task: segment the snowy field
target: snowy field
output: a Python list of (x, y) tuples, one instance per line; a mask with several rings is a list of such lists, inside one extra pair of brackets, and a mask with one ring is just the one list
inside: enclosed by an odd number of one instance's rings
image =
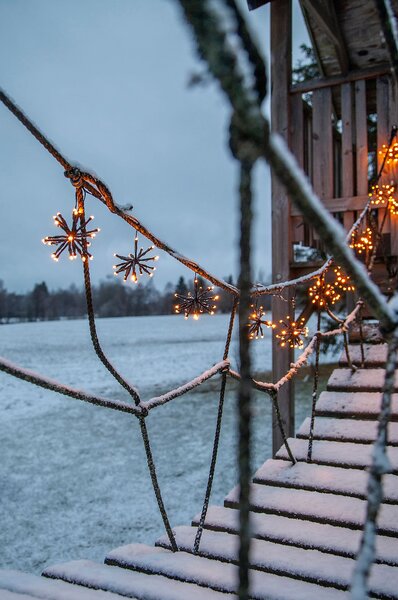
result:
[[(1, 409), (0, 524), (1, 530), (0, 567), (17, 568), (38, 573), (47, 565), (74, 558), (87, 558), (101, 561), (111, 548), (134, 541), (153, 543), (163, 532), (150, 482), (138, 426), (134, 417), (83, 403), (30, 385), (0, 373), (0, 405)], [(174, 316), (142, 317), (97, 320), (98, 332), (105, 352), (122, 373), (138, 387), (144, 400), (157, 395), (185, 382), (221, 360), (228, 323), (226, 314), (193, 321)], [(217, 410), (219, 377), (197, 390), (154, 410), (147, 420), (161, 487), (172, 525), (187, 524), (201, 508), (206, 484)], [(102, 366), (91, 347), (86, 320), (5, 325), (0, 327), (0, 354), (20, 365), (77, 387), (111, 398), (126, 399), (126, 395)], [(236, 428), (234, 383), (226, 396), (221, 445), (212, 498), (212, 503), (219, 503), (236, 482), (235, 457)], [(254, 453), (253, 462), (255, 469), (271, 454), (271, 409), (267, 396), (255, 397)], [(253, 344), (256, 371), (268, 371), (271, 365), (270, 336)], [(310, 387), (308, 382), (298, 384), (297, 420), (299, 424), (309, 411)], [(229, 354), (234, 363), (238, 353), (235, 341)]]

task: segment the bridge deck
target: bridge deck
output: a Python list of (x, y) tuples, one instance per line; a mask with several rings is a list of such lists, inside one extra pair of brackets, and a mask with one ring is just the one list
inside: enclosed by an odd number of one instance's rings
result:
[[(252, 597), (258, 599), (293, 600), (336, 600), (349, 597), (348, 591), (366, 508), (367, 468), (370, 464), (372, 444), (376, 433), (376, 422), (380, 403), (386, 350), (384, 345), (370, 345), (365, 348), (367, 360), (365, 366), (352, 373), (344, 362), (330, 377), (327, 391), (322, 393), (318, 401), (312, 463), (306, 463), (310, 419), (305, 419), (295, 439), (289, 441), (299, 462), (292, 466), (283, 447), (274, 459), (267, 460), (254, 475), (251, 494), (253, 544), (251, 553)], [(191, 525), (174, 529), (180, 552), (171, 552), (167, 538), (160, 538), (155, 547), (132, 544), (110, 551), (103, 564), (86, 561), (74, 561), (47, 568), (42, 577), (0, 570), (0, 594), (2, 598), (93, 599), (126, 597), (141, 600), (177, 600), (181, 599), (224, 600), (235, 597), (238, 556), (238, 491), (235, 487), (225, 499), (224, 506), (211, 506), (208, 512), (199, 553), (192, 553), (199, 515), (195, 517)], [(378, 520), (377, 555), (370, 576), (370, 594), (376, 598), (398, 598), (398, 392), (394, 397), (388, 452), (393, 471), (384, 479), (384, 500)], [(354, 362), (359, 363), (361, 359), (358, 347), (352, 347)]]

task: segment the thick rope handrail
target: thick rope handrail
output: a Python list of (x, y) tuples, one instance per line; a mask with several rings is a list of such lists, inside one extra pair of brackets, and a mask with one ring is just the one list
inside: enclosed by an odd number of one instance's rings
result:
[(131, 414), (135, 416), (142, 416), (145, 412), (145, 408), (141, 404), (136, 406), (121, 401), (108, 399), (98, 396), (89, 393), (64, 384), (61, 384), (57, 381), (39, 374), (29, 369), (25, 369), (1, 356), (0, 359), (0, 370), (19, 379), (38, 386), (61, 394), (69, 397), (102, 407)]

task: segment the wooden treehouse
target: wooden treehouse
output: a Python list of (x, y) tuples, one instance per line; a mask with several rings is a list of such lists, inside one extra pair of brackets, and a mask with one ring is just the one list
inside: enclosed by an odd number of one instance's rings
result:
[[(355, 344), (354, 336), (314, 407), (315, 428), (308, 417), (295, 434), (293, 385), (290, 381), (277, 392), (282, 418), (289, 438), (286, 444), (274, 414), (274, 457), (264, 463), (252, 478), (250, 502), (251, 518), (250, 597), (260, 600), (336, 600), (348, 597), (368, 504), (368, 470), (372, 465), (372, 449), (377, 433), (388, 346), (379, 333)], [(370, 183), (376, 181), (384, 156), (383, 145), (389, 145), (391, 128), (398, 123), (397, 83), (393, 78), (391, 65), (396, 60), (385, 21), (378, 12), (379, 1), (301, 0), (301, 7), (315, 55), (319, 77), (293, 84), (292, 77), (292, 0), (248, 0), (251, 10), (270, 3), (272, 129), (283, 136), (327, 209), (349, 231), (359, 219), (359, 227), (368, 225), (359, 218), (368, 204)], [(81, 559), (46, 568), (43, 577), (6, 570), (0, 571), (0, 599), (5, 600), (28, 598), (101, 600), (126, 597), (141, 600), (228, 600), (236, 597), (239, 557), (239, 490), (235, 487), (226, 497), (223, 506), (209, 505), (199, 546), (195, 543), (201, 515), (196, 515), (190, 525), (172, 527), (178, 552), (167, 536), (160, 537), (154, 547), (135, 543), (109, 551), (103, 564)], [(272, 186), (273, 278), (274, 284), (303, 277), (323, 266), (328, 258), (321, 238), (291, 203), (283, 185), (273, 175)], [(398, 377), (394, 380), (387, 449), (390, 471), (384, 478), (383, 499), (378, 517), (375, 559), (368, 582), (370, 597), (398, 599)], [(377, 253), (372, 254), (372, 277), (386, 295), (391, 295), (397, 284), (398, 218), (387, 206), (374, 204), (366, 213), (378, 227), (383, 222)], [(289, 371), (294, 351), (281, 347), (276, 334), (273, 343), (273, 382), (277, 382)], [(273, 296), (273, 323), (286, 316), (286, 300)], [(388, 169), (378, 180), (378, 186), (398, 181), (393, 157)], [(307, 320), (314, 308), (310, 300), (301, 314)], [(351, 311), (357, 300), (352, 292), (346, 299)], [(391, 1), (392, 10), (398, 15), (398, 0)], [(291, 299), (297, 286), (287, 287)]]

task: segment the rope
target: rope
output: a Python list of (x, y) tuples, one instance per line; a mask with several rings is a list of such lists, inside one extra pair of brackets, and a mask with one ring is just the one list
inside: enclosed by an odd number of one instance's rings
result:
[(0, 89), (0, 100), (20, 122), (42, 145), (59, 163), (65, 170), (73, 168), (67, 160), (43, 134), (11, 99), (4, 91)]
[[(314, 431), (316, 406), (318, 394), (319, 370), (320, 341), (320, 337), (318, 334), (316, 337), (316, 343), (315, 366), (312, 397), (312, 402), (311, 419), (310, 426), (308, 447), (307, 458), (308, 463), (312, 462), (312, 454)], [(321, 320), (321, 312), (318, 306), (317, 325), (317, 332), (321, 331), (320, 330)]]
[(178, 549), (174, 535), (172, 531), (161, 493), (160, 487), (158, 481), (147, 429), (144, 416), (148, 414), (147, 409), (141, 404), (139, 395), (135, 388), (128, 383), (116, 370), (107, 358), (102, 349), (97, 334), (95, 320), (95, 315), (92, 298), (92, 293), (86, 235), (85, 221), (84, 198), (83, 187), (76, 184), (76, 202), (80, 216), (83, 244), (83, 262), (84, 278), (90, 334), (94, 349), (99, 359), (105, 367), (124, 389), (126, 389), (133, 399), (136, 405), (141, 407), (145, 411), (143, 416), (139, 416), (140, 429), (145, 449), (148, 467), (155, 495), (160, 513), (173, 551), (177, 551)]
[[(226, 385), (227, 377), (227, 373), (223, 371), (221, 383), (218, 409), (215, 434), (208, 479), (206, 491), (203, 505), (194, 544), (194, 554), (198, 553), (207, 513), (210, 500), (213, 482), (217, 459), (221, 431), (223, 412)], [(229, 323), (228, 332), (225, 345), (223, 359), (226, 360), (228, 356), (238, 301), (235, 297), (231, 313)]]

